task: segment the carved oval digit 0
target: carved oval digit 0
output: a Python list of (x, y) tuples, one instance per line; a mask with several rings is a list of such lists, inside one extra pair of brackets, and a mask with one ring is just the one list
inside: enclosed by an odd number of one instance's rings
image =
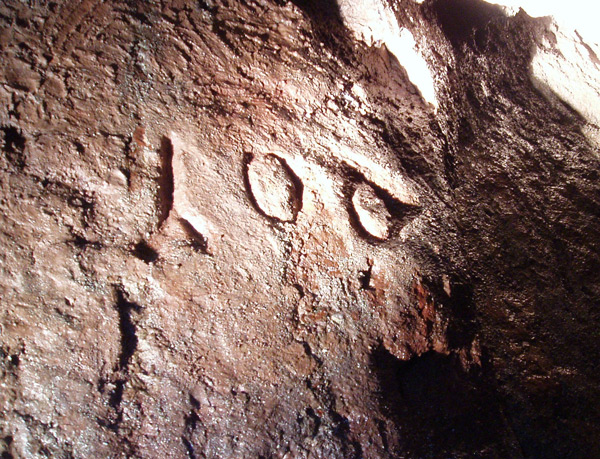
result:
[(374, 189), (366, 183), (361, 183), (356, 189), (352, 198), (352, 203), (360, 224), (364, 230), (377, 239), (384, 240), (388, 238), (390, 233), (391, 216), (383, 200), (376, 194)]
[(285, 162), (276, 156), (272, 155), (255, 158), (248, 164), (247, 175), (249, 190), (256, 205), (262, 213), (271, 218), (286, 222), (294, 221), (301, 207), (301, 185)]

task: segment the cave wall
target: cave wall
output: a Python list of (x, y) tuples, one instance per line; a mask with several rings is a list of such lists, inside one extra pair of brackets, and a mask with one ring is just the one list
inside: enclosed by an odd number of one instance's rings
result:
[[(385, 43), (361, 41), (336, 3), (301, 1), (28, 1), (6, 0), (0, 7), (0, 76), (1, 186), (0, 445), (3, 457), (182, 457), (379, 458), (496, 457), (575, 458), (600, 457), (599, 315), (600, 279), (600, 206), (598, 125), (534, 75), (531, 62), (542, 53), (559, 57), (556, 28), (550, 19), (508, 14), (502, 9), (476, 0), (396, 1), (387, 5), (401, 28), (410, 32), (434, 79), (436, 104), (426, 100), (397, 55)], [(600, 66), (595, 50), (580, 40), (588, 55), (587, 66)]]

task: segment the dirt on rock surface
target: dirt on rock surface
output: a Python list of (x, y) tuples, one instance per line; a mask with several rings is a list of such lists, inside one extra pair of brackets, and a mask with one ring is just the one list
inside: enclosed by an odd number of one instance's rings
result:
[(549, 53), (554, 32), (548, 19), (534, 19), (521, 12), (512, 17), (479, 0), (390, 1), (399, 26), (410, 31), (434, 75), (438, 108), (425, 101), (397, 57), (382, 43), (363, 43), (349, 31), (335, 2), (270, 0), (226, 1), (5, 1), (0, 6), (0, 205), (2, 220), (0, 235), (0, 451), (3, 458), (399, 458), (583, 458), (600, 457), (600, 151), (592, 134), (600, 128), (539, 86), (531, 77), (531, 60), (541, 45)]

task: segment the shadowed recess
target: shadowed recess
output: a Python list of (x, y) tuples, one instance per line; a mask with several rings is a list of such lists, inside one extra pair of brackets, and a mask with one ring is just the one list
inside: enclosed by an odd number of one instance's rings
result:
[(464, 371), (456, 357), (431, 352), (412, 358), (409, 362), (401, 361), (391, 354), (384, 346), (380, 345), (371, 355), (371, 363), (380, 385), (380, 404), (383, 411), (398, 427), (401, 433), (399, 443), (390, 446), (396, 454), (415, 454), (411, 457), (443, 457), (444, 452), (474, 454), (492, 447), (497, 451), (501, 450), (500, 445), (496, 445), (498, 431), (506, 430), (494, 392), (476, 375)]
[(488, 22), (497, 17), (504, 17), (505, 15), (501, 7), (478, 0), (435, 0), (431, 5), (445, 35), (455, 47), (459, 48), (462, 44), (467, 43), (472, 33), (485, 27)]

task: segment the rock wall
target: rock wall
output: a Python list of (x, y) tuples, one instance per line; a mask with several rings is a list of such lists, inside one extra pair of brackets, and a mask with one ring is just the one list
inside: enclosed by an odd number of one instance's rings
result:
[[(540, 53), (560, 57), (555, 25), (547, 18), (533, 19), (522, 11), (514, 16), (478, 0), (395, 1), (387, 5), (400, 29), (410, 33), (434, 80), (435, 104), (426, 101), (398, 56), (382, 41), (363, 42), (335, 2), (270, 0), (57, 1), (4, 1), (0, 7), (0, 127), (1, 287), (0, 334), (0, 448), (3, 458), (199, 458), (252, 457), (277, 458), (600, 457), (600, 238), (600, 156), (595, 118), (552, 88), (532, 63)], [(600, 68), (594, 46), (572, 42), (591, 70)], [(585, 84), (598, 94), (593, 73)]]

